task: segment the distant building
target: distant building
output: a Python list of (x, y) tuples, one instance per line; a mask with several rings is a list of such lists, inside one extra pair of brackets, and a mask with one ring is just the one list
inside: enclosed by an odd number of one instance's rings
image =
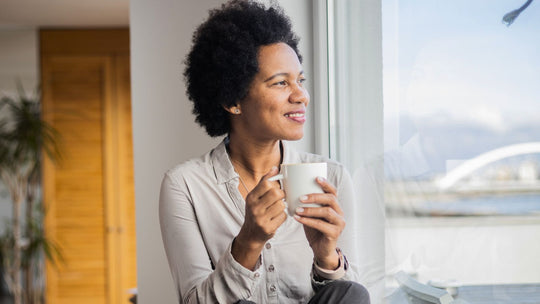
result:
[(522, 181), (534, 181), (538, 179), (539, 177), (539, 172), (538, 165), (536, 162), (532, 161), (524, 161), (519, 165), (518, 172), (518, 179)]

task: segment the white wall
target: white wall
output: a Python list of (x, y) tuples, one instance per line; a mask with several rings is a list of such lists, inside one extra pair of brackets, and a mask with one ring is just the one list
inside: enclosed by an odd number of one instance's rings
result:
[[(216, 0), (183, 1), (171, 0), (149, 1), (132, 0), (130, 4), (132, 99), (137, 233), (137, 268), (139, 296), (139, 303), (176, 303), (176, 297), (161, 240), (157, 209), (160, 183), (164, 172), (176, 164), (204, 153), (217, 144), (221, 139), (210, 139), (199, 126), (195, 124), (190, 103), (185, 95), (185, 87), (183, 81), (183, 60), (190, 47), (192, 34), (196, 26), (206, 18), (208, 9), (218, 6), (222, 1)], [(280, 1), (293, 20), (295, 29), (302, 39), (301, 50), (304, 55), (304, 66), (309, 75), (311, 68), (311, 2), (307, 0), (284, 0)], [(306, 132), (306, 139), (296, 145), (302, 149), (311, 150), (313, 145), (312, 132), (308, 125)]]
[[(25, 91), (30, 94), (36, 91), (38, 84), (38, 41), (37, 30), (32, 28), (26, 29), (4, 29), (0, 30), (0, 97), (7, 96), (15, 97), (17, 94), (17, 81), (20, 81)], [(12, 206), (10, 197), (7, 190), (0, 182), (0, 233), (4, 228), (3, 219), (10, 219), (12, 214)]]
[(293, 28), (295, 32), (300, 38), (300, 43), (299, 48), (303, 58), (303, 65), (305, 74), (307, 79), (306, 83), (306, 87), (311, 96), (311, 99), (307, 109), (307, 123), (305, 126), (305, 135), (303, 139), (292, 144), (299, 150), (304, 151), (314, 152), (315, 146), (314, 135), (315, 115), (314, 111), (315, 109), (314, 104), (321, 101), (315, 99), (313, 92), (313, 81), (314, 77), (313, 60), (313, 9), (311, 0), (279, 0), (279, 2), (291, 19), (293, 24)]
[(20, 80), (27, 92), (34, 92), (38, 84), (38, 38), (36, 29), (31, 28), (27, 29), (4, 29), (0, 30), (0, 96), (16, 93), (16, 81)]

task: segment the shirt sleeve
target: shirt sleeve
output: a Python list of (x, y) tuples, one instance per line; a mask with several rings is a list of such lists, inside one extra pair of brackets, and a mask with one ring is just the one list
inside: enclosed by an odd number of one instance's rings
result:
[(248, 270), (234, 260), (230, 251), (230, 245), (213, 268), (200, 231), (187, 186), (183, 183), (177, 181), (168, 172), (162, 181), (159, 205), (159, 214), (163, 243), (180, 303), (233, 303), (240, 299), (246, 299), (250, 297), (262, 277), (262, 267), (254, 271)]
[[(348, 264), (346, 264), (346, 258), (342, 254), (340, 249), (338, 249), (339, 259), (339, 265), (337, 269), (333, 270), (329, 270), (319, 267), (314, 259), (312, 272), (314, 272), (314, 277), (320, 278), (322, 280), (336, 280), (340, 279), (345, 276), (346, 271), (348, 268)], [(317, 281), (321, 281), (318, 278)]]

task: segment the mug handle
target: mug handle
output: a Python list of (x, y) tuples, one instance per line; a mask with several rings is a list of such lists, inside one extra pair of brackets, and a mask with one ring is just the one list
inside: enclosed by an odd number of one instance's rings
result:
[(283, 175), (284, 174), (278, 174), (276, 175), (271, 177), (266, 180), (270, 181), (274, 181), (281, 180), (284, 178)]

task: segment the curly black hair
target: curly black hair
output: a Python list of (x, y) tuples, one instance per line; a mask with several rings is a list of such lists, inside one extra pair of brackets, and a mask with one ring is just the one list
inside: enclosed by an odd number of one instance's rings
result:
[(298, 47), (299, 39), (293, 31), (290, 19), (277, 4), (273, 4), (267, 8), (264, 4), (255, 1), (245, 0), (234, 0), (223, 4), (220, 8), (211, 10), (208, 19), (200, 25), (193, 35), (193, 45), (185, 61), (186, 67), (184, 74), (187, 87), (186, 91), (189, 98), (193, 103), (193, 112), (196, 116), (196, 122), (205, 128), (207, 133), (213, 137), (230, 133), (230, 124), (229, 113), (224, 109), (235, 105), (246, 97), (251, 83), (259, 69), (257, 58), (259, 47), (281, 42), (286, 43), (295, 51), (301, 63), (302, 60)]

